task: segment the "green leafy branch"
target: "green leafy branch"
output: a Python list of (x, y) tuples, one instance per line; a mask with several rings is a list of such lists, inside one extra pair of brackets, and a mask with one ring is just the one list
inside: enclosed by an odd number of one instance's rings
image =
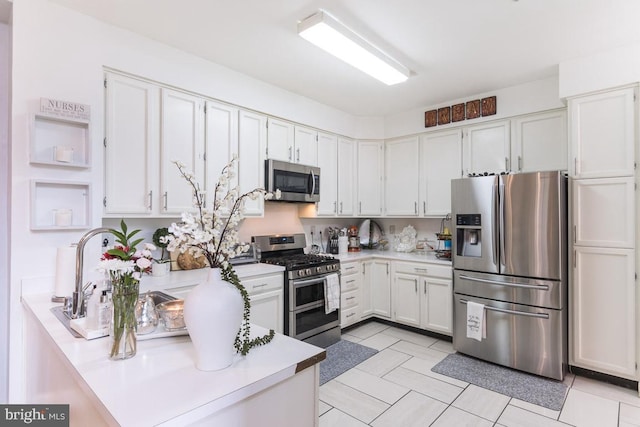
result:
[(250, 299), (245, 287), (241, 283), (237, 275), (230, 264), (227, 268), (222, 269), (221, 275), (223, 279), (234, 285), (240, 292), (242, 296), (244, 304), (243, 323), (236, 336), (234, 346), (237, 352), (244, 356), (248, 354), (251, 348), (267, 344), (272, 341), (275, 335), (275, 331), (272, 328), (267, 335), (250, 339), (250, 324), (249, 320), (250, 316)]

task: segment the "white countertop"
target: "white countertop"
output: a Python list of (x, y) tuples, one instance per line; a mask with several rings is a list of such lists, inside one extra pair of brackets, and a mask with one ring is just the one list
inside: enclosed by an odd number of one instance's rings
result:
[[(187, 287), (191, 287), (200, 283), (206, 279), (208, 272), (207, 268), (201, 269), (172, 271), (164, 276), (156, 277), (149, 275), (143, 276), (140, 286), (140, 292), (176, 289)], [(276, 265), (261, 263), (253, 263), (234, 266), (234, 269), (239, 278), (250, 277), (284, 272), (284, 267)]]
[(451, 266), (452, 262), (451, 261), (437, 258), (433, 251), (423, 252), (419, 252), (415, 251), (410, 253), (393, 251), (367, 250), (362, 250), (358, 252), (349, 252), (343, 255), (333, 255), (336, 257), (342, 262), (359, 261), (372, 258), (379, 259), (385, 259), (402, 261), (421, 262)]
[[(50, 302), (50, 293), (23, 296), (23, 303), (27, 313), (35, 318), (54, 343), (53, 348), (69, 361), (73, 375), (87, 385), (117, 423), (128, 426), (159, 425), (183, 425), (187, 413), (196, 410), (212, 413), (242, 400), (294, 375), (299, 365), (311, 366), (325, 357), (324, 349), (278, 334), (270, 344), (252, 349), (245, 358), (237, 354), (231, 367), (216, 372), (203, 372), (195, 368), (193, 347), (188, 336), (138, 341), (136, 357), (122, 361), (110, 361), (107, 357), (108, 338), (89, 340), (73, 337), (49, 310), (56, 304)], [(160, 284), (159, 279), (165, 279), (164, 286), (193, 285), (199, 275), (207, 273), (202, 271), (174, 272), (162, 278), (154, 278), (146, 285), (149, 289)], [(245, 276), (281, 271), (279, 267), (262, 265), (237, 267), (236, 272)], [(256, 325), (251, 325), (252, 335), (263, 335), (269, 331)]]

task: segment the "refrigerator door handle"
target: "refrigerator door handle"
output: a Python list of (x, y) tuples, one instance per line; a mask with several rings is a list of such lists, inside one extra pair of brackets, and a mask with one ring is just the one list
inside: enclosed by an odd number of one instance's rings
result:
[(498, 208), (497, 186), (495, 183), (492, 187), (492, 216), (493, 218), (491, 242), (492, 246), (492, 259), (493, 263), (497, 268), (498, 264), (498, 230), (499, 226), (498, 215)]
[[(484, 308), (488, 311), (493, 311), (507, 314), (518, 315), (529, 317), (548, 319), (550, 314), (544, 313), (532, 313), (513, 310), (504, 309), (496, 307), (485, 305)], [(468, 300), (463, 299), (458, 300), (463, 304), (468, 304)]]
[(499, 210), (498, 214), (499, 222), (499, 254), (501, 267), (499, 271), (503, 271), (503, 268), (506, 264), (506, 258), (505, 235), (505, 186), (501, 178), (499, 181), (499, 190), (498, 194), (499, 200)]
[(459, 275), (460, 279), (463, 279), (478, 282), (499, 285), (503, 286), (520, 288), (541, 290), (548, 291), (550, 286), (546, 285), (532, 285), (517, 283), (513, 283), (477, 278), (465, 275)]

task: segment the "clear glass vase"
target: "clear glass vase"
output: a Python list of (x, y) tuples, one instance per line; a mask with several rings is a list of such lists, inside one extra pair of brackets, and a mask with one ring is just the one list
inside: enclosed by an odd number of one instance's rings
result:
[(135, 356), (137, 348), (136, 325), (137, 327), (136, 310), (136, 306), (139, 296), (139, 280), (134, 278), (128, 274), (112, 279), (112, 313), (110, 329), (110, 337), (109, 358), (112, 360), (123, 360)]

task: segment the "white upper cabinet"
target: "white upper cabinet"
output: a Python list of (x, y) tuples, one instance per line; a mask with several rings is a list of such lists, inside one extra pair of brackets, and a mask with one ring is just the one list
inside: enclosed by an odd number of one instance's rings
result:
[(560, 170), (567, 170), (568, 149), (567, 118), (566, 109), (529, 115), (516, 118), (512, 121), (511, 172), (526, 172)]
[(572, 181), (574, 244), (580, 246), (588, 246), (616, 248), (635, 248), (635, 183), (633, 177), (615, 177), (613, 178), (585, 179), (577, 179)]
[(294, 143), (292, 161), (296, 163), (313, 166), (318, 166), (318, 132), (313, 129), (300, 126), (294, 126)]
[(157, 172), (159, 140), (158, 118), (159, 114), (159, 89), (152, 84), (116, 74), (107, 73), (106, 79), (105, 160), (105, 187), (104, 210), (105, 214), (119, 214), (150, 215), (156, 207), (154, 201), (157, 196)]
[[(266, 149), (267, 127), (267, 117), (263, 115), (247, 111), (240, 110), (239, 115), (239, 128), (238, 173), (239, 185), (241, 193), (245, 193), (256, 188), (264, 188), (264, 165)], [(264, 201), (262, 197), (255, 200), (245, 199), (245, 216), (261, 216), (264, 212)]]
[(267, 158), (296, 163), (317, 166), (317, 149), (318, 145), (317, 136), (317, 131), (303, 126), (297, 126), (289, 122), (268, 117)]
[(634, 172), (635, 119), (635, 88), (626, 88), (597, 94), (574, 98), (569, 101), (570, 127), (570, 174), (576, 178), (592, 178), (612, 176), (633, 176)]
[(463, 143), (463, 169), (465, 175), (471, 174), (496, 173), (507, 172), (511, 170), (510, 163), (510, 120), (503, 120), (466, 127)]
[(382, 214), (383, 192), (383, 171), (384, 143), (380, 141), (358, 141), (357, 192), (357, 215), (362, 216), (379, 216)]
[(353, 216), (355, 212), (355, 202), (357, 159), (357, 146), (355, 141), (348, 138), (338, 137), (338, 166), (337, 175), (338, 179), (337, 200), (338, 204), (337, 209), (338, 216)]
[(419, 182), (418, 183), (419, 171), (419, 149), (418, 136), (389, 141), (385, 142), (385, 214), (391, 216), (418, 216), (418, 212)]
[[(213, 202), (215, 186), (224, 167), (230, 162), (234, 155), (238, 155), (238, 109), (233, 106), (207, 100), (206, 105), (205, 130), (205, 149), (207, 154), (205, 175), (206, 187), (209, 191), (206, 194), (207, 207), (211, 206)], [(236, 174), (235, 181), (231, 183), (231, 187), (237, 186), (237, 176)]]
[(181, 175), (173, 161), (179, 161), (185, 165), (186, 170), (194, 174), (196, 180), (201, 186), (205, 186), (204, 161), (204, 99), (181, 92), (163, 88), (162, 93), (161, 148), (161, 157), (160, 161), (161, 177), (160, 187), (161, 195), (161, 212), (178, 215), (182, 212), (194, 209), (193, 202), (193, 189)]
[(293, 161), (294, 139), (294, 126), (292, 123), (276, 119), (269, 117), (267, 123), (267, 158), (272, 159), (291, 162)]
[(419, 201), (419, 211), (422, 216), (444, 216), (451, 212), (451, 179), (462, 177), (462, 130), (452, 130), (450, 131), (436, 132), (422, 135), (420, 139)]
[(335, 135), (323, 133), (318, 133), (318, 165), (321, 171), (320, 194), (320, 200), (316, 205), (317, 215), (322, 216), (335, 216), (338, 211), (338, 204), (337, 200), (338, 196), (338, 141)]

